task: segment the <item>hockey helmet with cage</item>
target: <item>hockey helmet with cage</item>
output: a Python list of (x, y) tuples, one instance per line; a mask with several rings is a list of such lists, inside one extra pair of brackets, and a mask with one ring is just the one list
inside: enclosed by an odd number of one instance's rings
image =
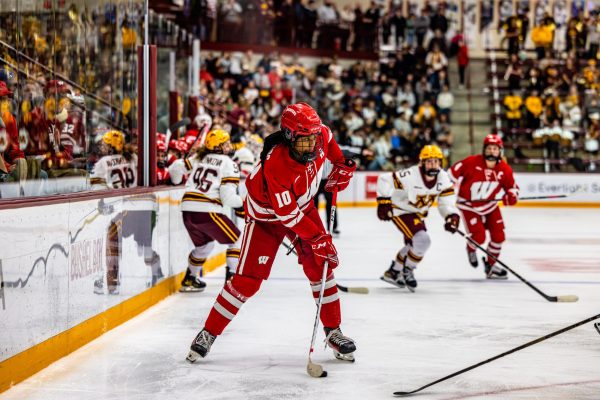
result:
[(102, 142), (112, 147), (115, 151), (120, 152), (122, 151), (125, 144), (125, 139), (123, 133), (117, 130), (108, 130), (102, 137)]
[[(287, 106), (284, 110), (281, 119), (281, 125), (283, 136), (289, 147), (291, 157), (300, 162), (305, 164), (316, 159), (317, 151), (322, 145), (321, 129), (322, 125), (321, 120), (317, 113), (311, 106), (306, 103), (298, 103)], [(315, 143), (312, 145), (308, 142), (304, 142), (299, 145), (295, 145), (299, 137), (315, 137)]]
[(222, 152), (222, 145), (230, 141), (230, 134), (226, 131), (222, 129), (215, 129), (210, 131), (209, 131), (206, 137), (205, 142), (205, 147), (208, 151), (213, 152)]
[(438, 146), (434, 145), (425, 145), (421, 150), (419, 154), (420, 167), (423, 174), (431, 177), (435, 177), (439, 173), (440, 169), (436, 168), (432, 169), (427, 169), (424, 161), (428, 159), (440, 159), (440, 167), (443, 162), (444, 158), (442, 150)]
[[(483, 148), (482, 152), (485, 159), (489, 161), (494, 161), (499, 162), (503, 154), (504, 144), (503, 146), (503, 141), (501, 137), (495, 134), (488, 134), (485, 138), (483, 144)], [(498, 156), (491, 155), (486, 155), (486, 148), (491, 145), (497, 145), (500, 150)]]

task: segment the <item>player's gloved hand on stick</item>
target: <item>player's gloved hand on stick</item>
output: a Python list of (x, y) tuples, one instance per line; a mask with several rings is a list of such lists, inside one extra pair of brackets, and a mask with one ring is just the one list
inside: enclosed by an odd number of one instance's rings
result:
[(325, 186), (325, 191), (329, 192), (333, 192), (337, 187), (337, 191), (342, 191), (348, 186), (350, 181), (357, 166), (355, 162), (351, 159), (346, 159), (344, 163), (340, 164), (334, 164), (332, 170), (328, 176), (327, 182)]
[(391, 198), (387, 197), (377, 197), (377, 214), (379, 219), (384, 221), (388, 221), (392, 219), (393, 215)]
[(243, 206), (239, 207), (234, 209), (236, 217), (241, 218), (245, 218), (245, 211)]
[(512, 190), (510, 190), (503, 196), (502, 201), (505, 206), (512, 206), (516, 204), (518, 200), (518, 196), (516, 192)]
[(328, 267), (333, 269), (337, 267), (339, 263), (337, 254), (337, 250), (333, 244), (331, 235), (327, 234), (321, 234), (309, 242), (316, 260), (323, 265), (325, 261), (328, 261)]
[(444, 226), (445, 230), (451, 233), (455, 233), (458, 229), (460, 220), (459, 216), (456, 214), (451, 214), (446, 217), (445, 221), (446, 221)]

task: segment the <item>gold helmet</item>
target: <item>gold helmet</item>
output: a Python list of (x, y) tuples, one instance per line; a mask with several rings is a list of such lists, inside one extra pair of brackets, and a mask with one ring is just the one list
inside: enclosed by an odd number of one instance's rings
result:
[(444, 158), (442, 151), (438, 146), (434, 145), (425, 145), (420, 152), (419, 156), (419, 160), (422, 161), (428, 159), (436, 158), (441, 160), (442, 162)]
[(205, 142), (205, 148), (209, 151), (213, 152), (214, 151), (219, 151), (221, 146), (230, 140), (230, 136), (228, 132), (224, 130), (220, 129), (215, 129), (210, 131), (209, 131), (206, 137)]
[(109, 145), (118, 152), (122, 152), (125, 142), (124, 134), (119, 131), (115, 130), (110, 130), (105, 133), (102, 137), (102, 141), (108, 145)]

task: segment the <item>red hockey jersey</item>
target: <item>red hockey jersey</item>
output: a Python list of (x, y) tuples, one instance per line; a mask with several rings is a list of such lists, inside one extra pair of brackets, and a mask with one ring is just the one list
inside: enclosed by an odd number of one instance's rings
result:
[(451, 179), (458, 183), (459, 187), (458, 192), (458, 202), (457, 206), (459, 209), (471, 211), (484, 216), (498, 207), (498, 202), (484, 202), (480, 200), (494, 199), (502, 189), (507, 194), (510, 190), (518, 197), (518, 187), (515, 182), (512, 169), (509, 165), (502, 161), (498, 162), (493, 169), (488, 169), (484, 158), (482, 154), (470, 156), (454, 165), (448, 171)]
[(278, 221), (295, 232), (302, 239), (311, 239), (324, 232), (309, 219), (304, 216), (314, 205), (313, 199), (317, 192), (323, 173), (324, 162), (328, 158), (333, 164), (344, 163), (344, 157), (329, 128), (322, 125), (323, 146), (317, 149), (317, 155), (315, 160), (306, 164), (299, 163), (290, 157), (288, 147), (281, 144), (274, 147), (270, 152), (264, 162), (264, 167), (259, 163), (246, 180), (246, 185), (248, 192), (245, 203), (247, 215), (254, 219), (264, 221)]

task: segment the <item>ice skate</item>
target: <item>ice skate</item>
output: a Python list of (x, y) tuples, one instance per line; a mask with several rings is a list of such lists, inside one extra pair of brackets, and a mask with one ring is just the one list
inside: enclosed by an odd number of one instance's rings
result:
[(203, 292), (206, 286), (206, 283), (196, 277), (191, 275), (188, 269), (184, 278), (181, 283), (181, 288), (178, 290), (181, 292)]
[(477, 268), (479, 264), (478, 265), (477, 255), (475, 251), (473, 251), (467, 250), (468, 260), (472, 267)]
[(502, 268), (501, 268), (496, 265), (491, 265), (487, 262), (485, 258), (481, 258), (484, 263), (485, 267), (486, 278), (489, 279), (503, 280), (508, 278), (507, 273), (507, 271)]
[(404, 282), (401, 277), (401, 272), (393, 268), (395, 264), (395, 263), (393, 260), (389, 268), (384, 273), (381, 277), (380, 279), (391, 284), (400, 288), (404, 288), (405, 286)]
[(330, 328), (324, 328), (326, 336), (325, 342), (327, 347), (328, 345), (333, 351), (335, 357), (340, 360), (345, 361), (354, 362), (355, 360), (353, 353), (356, 349), (356, 346), (353, 340), (342, 333), (340, 327), (334, 329)]
[(204, 329), (202, 329), (196, 337), (190, 346), (190, 350), (186, 358), (186, 360), (192, 363), (196, 361), (200, 358), (204, 358), (210, 351), (211, 347), (215, 340), (217, 336), (214, 336)]
[(400, 275), (406, 287), (412, 292), (414, 292), (417, 286), (417, 282), (414, 276), (414, 268), (409, 266), (405, 265)]

